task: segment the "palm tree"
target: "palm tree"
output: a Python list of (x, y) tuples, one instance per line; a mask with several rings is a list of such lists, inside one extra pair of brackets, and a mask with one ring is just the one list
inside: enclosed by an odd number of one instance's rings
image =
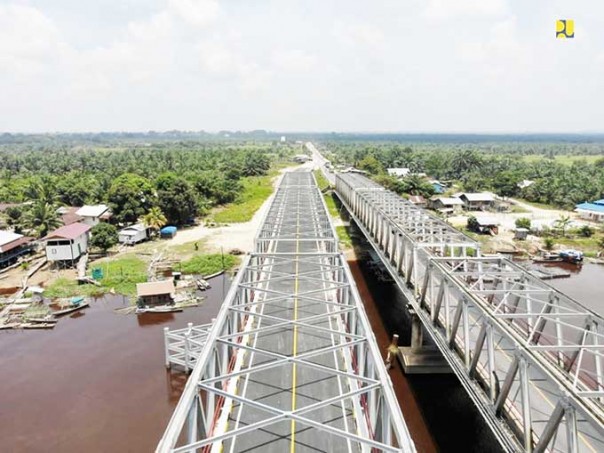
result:
[(571, 222), (571, 220), (570, 216), (559, 215), (561, 216), (555, 221), (555, 225), (562, 230), (562, 236), (565, 237), (565, 232)]
[(42, 178), (38, 178), (31, 181), (25, 192), (28, 199), (35, 202), (39, 202), (54, 206), (58, 200), (58, 196), (55, 187), (56, 187), (52, 180), (47, 176), (43, 176)]
[(161, 227), (167, 223), (167, 219), (159, 207), (152, 207), (147, 214), (142, 217), (142, 221), (145, 226), (155, 232), (159, 231)]
[(43, 237), (47, 235), (49, 231), (59, 227), (61, 222), (56, 211), (55, 205), (42, 201), (35, 201), (23, 215), (23, 223), (25, 228), (37, 230), (36, 231), (39, 237)]

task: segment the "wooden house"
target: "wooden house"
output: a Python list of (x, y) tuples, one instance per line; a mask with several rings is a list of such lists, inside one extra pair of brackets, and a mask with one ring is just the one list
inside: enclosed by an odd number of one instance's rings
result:
[(169, 304), (173, 303), (175, 294), (175, 288), (173, 280), (165, 280), (160, 281), (141, 283), (137, 283), (137, 293), (139, 306), (152, 306)]
[(23, 235), (7, 231), (0, 231), (0, 268), (9, 266), (15, 263), (19, 258), (19, 257), (32, 251), (32, 246), (33, 238), (27, 237)]
[(42, 240), (46, 242), (46, 256), (48, 261), (55, 262), (71, 262), (72, 264), (87, 252), (89, 233), (91, 226), (83, 223), (74, 223), (62, 227), (50, 233)]

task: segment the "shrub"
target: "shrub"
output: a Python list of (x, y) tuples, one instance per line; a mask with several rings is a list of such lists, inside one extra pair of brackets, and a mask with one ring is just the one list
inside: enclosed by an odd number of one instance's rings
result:
[(589, 226), (587, 225), (582, 225), (578, 230), (578, 234), (583, 237), (588, 238), (592, 236), (595, 232), (595, 230)]
[(520, 228), (531, 229), (531, 221), (529, 218), (524, 217), (516, 219), (515, 224), (516, 228)]
[(551, 237), (546, 237), (544, 240), (544, 248), (549, 251), (550, 251), (554, 248), (555, 242), (553, 238)]

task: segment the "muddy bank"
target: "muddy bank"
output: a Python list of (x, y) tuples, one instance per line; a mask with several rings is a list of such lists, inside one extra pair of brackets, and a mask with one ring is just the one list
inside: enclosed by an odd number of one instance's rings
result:
[(106, 296), (91, 303), (91, 307), (64, 319), (51, 331), (0, 331), (0, 381), (3, 387), (0, 393), (0, 434), (3, 450), (18, 452), (100, 452), (113, 451), (146, 452), (153, 451), (178, 400), (186, 379), (183, 374), (166, 371), (164, 367), (163, 327), (180, 328), (191, 322), (197, 324), (209, 322), (217, 314), (230, 280), (225, 276), (211, 280), (213, 287), (203, 295), (207, 297), (202, 306), (188, 309), (181, 313), (134, 315), (121, 315), (114, 313), (113, 309), (129, 306), (122, 296)]

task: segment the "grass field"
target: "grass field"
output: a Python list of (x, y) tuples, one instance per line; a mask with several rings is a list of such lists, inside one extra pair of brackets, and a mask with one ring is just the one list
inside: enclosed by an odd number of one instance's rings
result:
[[(596, 155), (556, 155), (554, 161), (561, 164), (570, 165), (574, 162), (584, 160), (591, 164), (598, 160), (602, 158), (602, 156)], [(529, 155), (523, 156), (523, 161), (532, 163), (549, 160), (542, 155), (537, 154), (535, 155)]]
[(254, 214), (271, 194), (273, 190), (272, 181), (274, 174), (270, 175), (265, 176), (249, 177), (243, 179), (243, 190), (236, 202), (228, 204), (214, 213), (213, 217), (215, 222), (220, 223), (238, 223), (250, 221)]
[(194, 274), (207, 276), (215, 273), (221, 270), (229, 270), (239, 263), (239, 259), (235, 256), (227, 254), (223, 255), (219, 254), (204, 254), (200, 255), (197, 255), (188, 260), (181, 263), (177, 268), (178, 269), (185, 274)]
[(78, 285), (75, 280), (71, 279), (60, 278), (54, 281), (45, 291), (45, 296), (50, 298), (61, 297), (69, 297), (85, 295), (101, 295), (113, 289), (116, 293), (131, 296), (136, 294), (136, 283), (147, 282), (147, 264), (135, 255), (126, 255), (114, 260), (108, 260), (91, 264), (89, 269), (101, 268), (103, 272), (103, 278), (98, 282), (102, 285), (99, 287), (91, 285)]

